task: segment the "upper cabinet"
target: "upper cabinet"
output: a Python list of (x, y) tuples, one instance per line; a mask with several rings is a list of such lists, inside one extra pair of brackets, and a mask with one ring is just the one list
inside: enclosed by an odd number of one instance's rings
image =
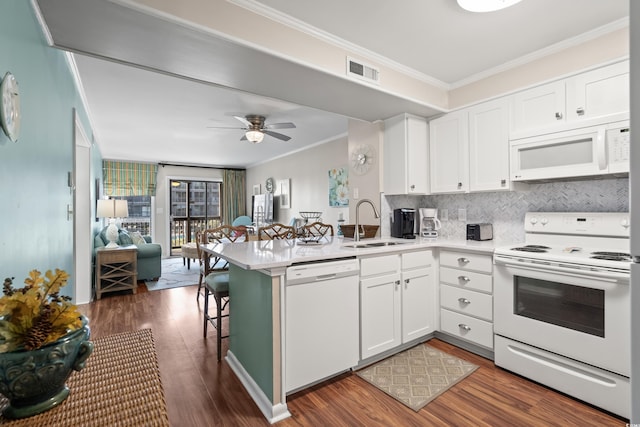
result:
[(511, 118), (510, 139), (515, 139), (622, 120), (629, 119), (630, 92), (629, 81), (629, 61), (624, 61), (587, 72), (562, 80), (519, 92), (511, 96)]
[(468, 115), (467, 110), (460, 110), (433, 120), (429, 123), (430, 145), (430, 162), (431, 194), (445, 193), (468, 192), (469, 178), (468, 169), (469, 165), (468, 148)]
[(408, 114), (404, 114), (385, 120), (384, 139), (384, 164), (383, 191), (387, 194), (428, 194), (429, 187), (428, 164), (428, 136), (426, 119)]
[(431, 193), (445, 193), (510, 190), (509, 171), (509, 138), (508, 129), (509, 105), (506, 98), (501, 98), (448, 114), (430, 122)]

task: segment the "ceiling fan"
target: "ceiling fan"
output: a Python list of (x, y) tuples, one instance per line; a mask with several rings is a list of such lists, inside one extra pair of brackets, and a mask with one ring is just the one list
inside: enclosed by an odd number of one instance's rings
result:
[(261, 143), (265, 134), (284, 141), (292, 139), (288, 136), (271, 130), (272, 129), (283, 129), (296, 128), (294, 123), (289, 122), (265, 124), (265, 117), (260, 115), (247, 115), (244, 117), (232, 116), (244, 124), (246, 126), (239, 128), (217, 127), (212, 128), (241, 129), (246, 131), (241, 140), (248, 140), (254, 143)]

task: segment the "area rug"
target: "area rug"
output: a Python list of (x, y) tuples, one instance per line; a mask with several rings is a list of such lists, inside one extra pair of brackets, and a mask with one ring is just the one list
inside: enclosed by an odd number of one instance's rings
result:
[(162, 260), (162, 270), (161, 277), (156, 281), (145, 281), (148, 290), (152, 291), (194, 285), (198, 284), (200, 267), (198, 260), (191, 260), (190, 269), (183, 265), (183, 261), (182, 257), (170, 257)]
[(378, 363), (358, 371), (357, 375), (402, 403), (414, 410), (418, 411), (427, 404), (476, 370), (478, 366), (440, 351), (426, 344), (422, 344), (390, 357)]
[[(30, 417), (18, 420), (10, 420), (0, 417), (0, 425), (25, 427), (52, 426), (128, 426), (169, 426), (166, 403), (162, 386), (153, 336), (150, 328), (136, 331), (112, 335), (93, 340), (94, 350), (87, 360), (85, 369), (73, 373), (67, 381), (70, 392), (69, 397), (58, 406), (46, 412)], [(8, 405), (7, 399), (0, 394), (0, 411)]]

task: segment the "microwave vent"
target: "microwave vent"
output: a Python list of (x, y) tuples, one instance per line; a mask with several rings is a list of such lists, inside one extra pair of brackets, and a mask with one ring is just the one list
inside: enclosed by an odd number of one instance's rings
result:
[(380, 74), (378, 69), (374, 67), (355, 60), (351, 58), (347, 57), (347, 76), (352, 77), (374, 83), (378, 84), (379, 82)]

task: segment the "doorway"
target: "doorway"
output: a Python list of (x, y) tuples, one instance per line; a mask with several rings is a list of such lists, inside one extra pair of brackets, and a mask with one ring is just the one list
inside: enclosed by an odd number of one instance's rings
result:
[(180, 256), (181, 246), (186, 243), (195, 241), (196, 232), (221, 225), (221, 193), (222, 187), (220, 181), (178, 180), (171, 179), (170, 184), (170, 212), (169, 231), (171, 246), (171, 256)]
[(74, 300), (76, 304), (90, 303), (92, 290), (92, 228), (93, 221), (91, 215), (92, 204), (91, 189), (91, 146), (76, 112), (74, 116), (74, 171), (69, 183), (73, 196), (73, 206), (68, 215), (72, 215), (74, 223), (74, 248), (73, 252), (74, 272)]

